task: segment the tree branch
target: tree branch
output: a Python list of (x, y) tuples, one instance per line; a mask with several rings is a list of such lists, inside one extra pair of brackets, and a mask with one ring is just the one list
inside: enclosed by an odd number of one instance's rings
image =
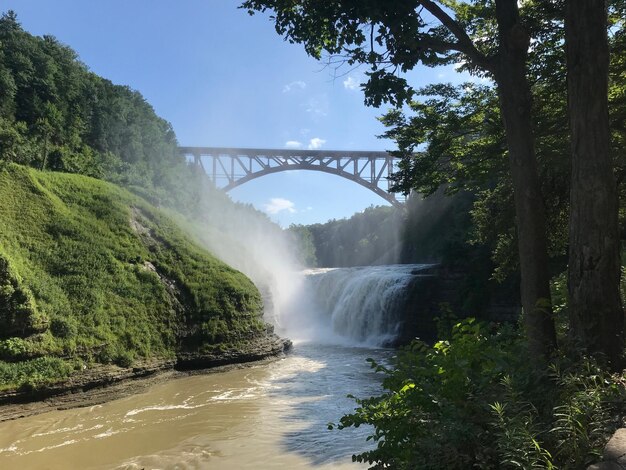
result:
[(441, 22), (443, 26), (447, 28), (453, 36), (457, 39), (458, 43), (441, 43), (447, 45), (449, 50), (455, 50), (468, 56), (476, 65), (485, 69), (491, 72), (491, 67), (489, 59), (477, 49), (475, 45), (464, 29), (449, 15), (437, 4), (430, 0), (419, 0), (419, 3), (430, 13)]

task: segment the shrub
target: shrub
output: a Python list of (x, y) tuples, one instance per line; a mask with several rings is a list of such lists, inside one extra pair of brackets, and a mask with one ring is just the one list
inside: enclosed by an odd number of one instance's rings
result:
[(128, 368), (131, 367), (134, 361), (135, 357), (132, 351), (121, 351), (117, 356), (115, 360), (115, 363), (119, 366), (124, 368)]
[(50, 330), (53, 335), (59, 338), (70, 338), (75, 336), (77, 332), (77, 327), (75, 322), (67, 318), (58, 317), (51, 320)]
[(375, 397), (356, 400), (358, 406), (353, 413), (342, 417), (337, 427), (342, 428), (367, 424), (375, 427), (370, 439), (377, 443), (377, 448), (353, 456), (354, 461), (371, 463), (371, 468), (418, 469), (507, 468), (551, 468), (572, 469), (584, 468), (596, 458), (610, 432), (618, 426), (626, 391), (622, 379), (604, 372), (591, 358), (573, 361), (564, 356), (556, 358), (550, 369), (529, 363), (521, 335), (510, 326), (494, 327), (467, 319), (453, 326), (449, 340), (440, 341), (431, 346), (417, 341), (398, 353), (390, 368), (370, 361), (373, 368), (384, 375), (383, 385), (384, 393)]
[(69, 376), (75, 368), (72, 363), (59, 358), (47, 357), (43, 357), (17, 363), (8, 363), (0, 361), (0, 389), (15, 388), (19, 388), (24, 391), (30, 391), (38, 388), (44, 385), (56, 382)]
[(29, 343), (25, 340), (21, 338), (16, 337), (10, 338), (0, 341), (0, 360), (4, 360), (11, 361), (19, 360), (27, 356), (30, 350)]

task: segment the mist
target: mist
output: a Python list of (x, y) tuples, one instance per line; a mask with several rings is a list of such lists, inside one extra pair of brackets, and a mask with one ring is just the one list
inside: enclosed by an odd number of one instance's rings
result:
[(265, 214), (250, 205), (232, 201), (227, 194), (215, 188), (209, 180), (203, 180), (204, 188), (200, 188), (197, 206), (192, 215), (185, 216), (181, 224), (204, 248), (229, 265), (247, 275), (255, 284), (262, 294), (264, 305), (264, 319), (276, 327), (278, 333), (285, 333), (283, 325), (286, 317), (290, 315), (302, 296), (301, 272), (303, 268), (298, 261), (292, 237)]
[[(183, 226), (204, 248), (229, 265), (247, 275), (256, 285), (264, 299), (264, 320), (274, 326), (276, 333), (296, 341), (333, 344), (368, 345), (382, 344), (394, 335), (390, 325), (381, 315), (389, 316), (393, 306), (382, 307), (386, 298), (402, 298), (396, 286), (406, 286), (410, 276), (400, 266), (383, 275), (377, 271), (371, 275), (366, 271), (350, 271), (331, 273), (327, 269), (305, 270), (316, 266), (303, 266), (302, 230), (311, 234), (318, 267), (370, 266), (433, 262), (433, 243), (440, 243), (446, 230), (445, 216), (451, 201), (441, 194), (422, 200), (416, 197), (401, 209), (385, 206), (371, 207), (346, 219), (300, 227), (296, 230), (284, 230), (267, 216), (250, 205), (232, 201), (229, 196), (204, 178), (195, 209), (181, 208), (178, 218)], [(325, 278), (334, 278), (329, 285)]]

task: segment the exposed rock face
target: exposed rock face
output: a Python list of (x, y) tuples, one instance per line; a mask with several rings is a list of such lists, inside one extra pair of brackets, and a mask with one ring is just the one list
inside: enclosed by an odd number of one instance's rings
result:
[(401, 313), (403, 319), (400, 324), (398, 330), (398, 335), (394, 343), (395, 347), (409, 343), (416, 338), (428, 342), (434, 341), (436, 337), (436, 329), (434, 320), (440, 310), (440, 306), (442, 289), (441, 281), (435, 274), (429, 274), (432, 270), (419, 271), (411, 283), (408, 288), (409, 292), (405, 303), (405, 307)]
[(619, 428), (613, 435), (605, 447), (603, 454), (603, 461), (599, 463), (589, 466), (586, 470), (622, 470), (626, 469), (626, 428)]
[(292, 346), (291, 340), (281, 338), (272, 333), (264, 337), (258, 337), (242, 344), (238, 345), (237, 349), (224, 350), (213, 353), (180, 353), (174, 368), (178, 370), (205, 369), (224, 365), (246, 363), (260, 360), (269, 357), (277, 356), (290, 350)]
[(407, 344), (414, 338), (418, 338), (427, 342), (435, 341), (437, 337), (436, 318), (447, 311), (458, 318), (470, 316), (484, 320), (500, 322), (507, 321), (515, 321), (522, 310), (517, 297), (495, 290), (484, 293), (480, 308), (474, 307), (471, 297), (477, 294), (467, 287), (467, 273), (457, 270), (452, 270), (438, 265), (434, 265), (429, 268), (416, 271), (414, 281), (410, 284), (406, 304), (399, 329), (399, 335), (394, 344), (398, 345)]

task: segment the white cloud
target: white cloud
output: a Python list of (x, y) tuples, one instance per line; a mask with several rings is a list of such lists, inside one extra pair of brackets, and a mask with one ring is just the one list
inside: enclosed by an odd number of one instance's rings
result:
[(295, 90), (304, 90), (306, 87), (306, 83), (303, 81), (297, 80), (299, 81), (294, 81), (288, 84), (284, 85), (283, 89), (283, 93), (288, 93)]
[(294, 140), (290, 140), (286, 142), (285, 141), (284, 147), (290, 149), (298, 149), (302, 148), (303, 144), (301, 142)]
[(326, 140), (317, 137), (310, 139), (308, 146), (309, 151), (310, 150), (314, 150), (319, 149), (323, 146), (322, 145), (326, 143)]
[(345, 89), (351, 90), (355, 90), (358, 88), (359, 84), (357, 80), (353, 77), (349, 76), (343, 81), (343, 85)]
[(290, 213), (296, 213), (295, 205), (293, 202), (283, 198), (271, 198), (269, 203), (264, 204), (264, 209), (267, 213), (272, 215), (277, 214), (283, 211), (286, 211)]

